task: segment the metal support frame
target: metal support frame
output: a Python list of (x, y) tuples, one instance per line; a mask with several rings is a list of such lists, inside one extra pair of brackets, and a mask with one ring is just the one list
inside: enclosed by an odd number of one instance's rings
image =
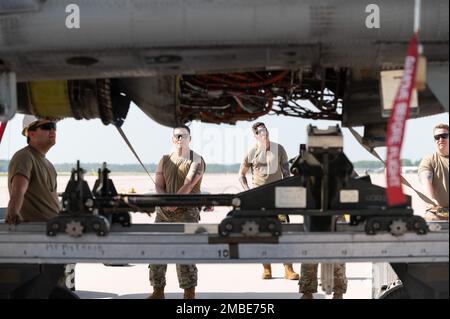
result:
[[(102, 238), (92, 233), (76, 238), (63, 234), (51, 237), (45, 235), (46, 223), (28, 223), (13, 227), (0, 223), (0, 280), (0, 298), (16, 298), (21, 293), (38, 298), (77, 298), (77, 295), (56, 285), (48, 296), (49, 289), (41, 289), (46, 282), (44, 278), (48, 275), (39, 265), (45, 266), (72, 263), (98, 263), (117, 264), (140, 263), (245, 263), (281, 262), (330, 263), (355, 262), (391, 262), (398, 275), (402, 281), (407, 293), (399, 295), (391, 294), (390, 297), (415, 298), (448, 298), (448, 278), (449, 242), (448, 223), (437, 223), (433, 226), (442, 226), (441, 230), (423, 235), (408, 233), (401, 236), (393, 236), (388, 233), (373, 235), (366, 235), (362, 226), (350, 226), (346, 224), (338, 224), (336, 232), (305, 232), (302, 224), (283, 224), (283, 235), (279, 237), (267, 236), (252, 237), (236, 236), (221, 237), (217, 234), (218, 224), (140, 224), (127, 227), (113, 225), (110, 233)], [(43, 282), (30, 290), (27, 288), (32, 278), (39, 278)], [(12, 273), (17, 274), (12, 283), (3, 281)]]
[(283, 235), (279, 237), (263, 236), (251, 238), (240, 236), (220, 237), (217, 232), (218, 227), (214, 224), (179, 224), (133, 225), (129, 227), (113, 226), (108, 236), (100, 237), (94, 234), (86, 234), (78, 238), (71, 237), (65, 234), (59, 234), (54, 237), (45, 236), (45, 223), (34, 223), (30, 225), (20, 225), (14, 230), (8, 230), (7, 225), (0, 225), (0, 263), (74, 263), (78, 262), (97, 263), (250, 263), (273, 262), (393, 262), (404, 263), (431, 262), (448, 262), (449, 240), (448, 229), (421, 235), (407, 233), (401, 236), (393, 236), (387, 233), (375, 235), (367, 235), (363, 232), (349, 232), (347, 226), (343, 227), (345, 231), (304, 233), (300, 224), (283, 225)]

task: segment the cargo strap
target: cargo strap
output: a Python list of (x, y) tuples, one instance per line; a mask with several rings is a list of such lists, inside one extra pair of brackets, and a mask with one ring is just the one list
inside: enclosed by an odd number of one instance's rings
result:
[(145, 166), (137, 154), (123, 131), (120, 126), (116, 125), (115, 126), (122, 137), (134, 155), (139, 162), (150, 178), (153, 182), (154, 183), (156, 184), (154, 180)]
[[(349, 129), (352, 134), (359, 143), (362, 146), (371, 154), (383, 163), (384, 167), (386, 167), (386, 163), (374, 149), (373, 147), (370, 147), (364, 144), (362, 136), (353, 128), (349, 126)], [(414, 188), (404, 177), (400, 175), (402, 184), (412, 189), (422, 200), (428, 204), (435, 206), (435, 204), (432, 200), (422, 193)]]

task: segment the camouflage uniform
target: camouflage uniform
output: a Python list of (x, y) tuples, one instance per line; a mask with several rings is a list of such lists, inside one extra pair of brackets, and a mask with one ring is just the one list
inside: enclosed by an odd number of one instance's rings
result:
[[(176, 193), (181, 188), (188, 173), (193, 160), (192, 151), (191, 154), (191, 160), (186, 160), (182, 159), (172, 160), (172, 156), (163, 156), (163, 172), (166, 184), (166, 189), (167, 193)], [(156, 211), (157, 213), (155, 223), (168, 223), (172, 222), (181, 223), (198, 223), (200, 220), (200, 213), (198, 208), (177, 208), (173, 213), (157, 206)], [(196, 287), (198, 279), (198, 270), (194, 263), (189, 265), (176, 265), (179, 284), (180, 288), (185, 289)], [(167, 265), (149, 265), (150, 284), (155, 288), (163, 288), (166, 284), (166, 277)], [(201, 179), (195, 186), (191, 193), (200, 193)], [(198, 157), (202, 161), (204, 162), (202, 158)]]
[[(299, 282), (300, 290), (301, 293), (316, 293), (318, 284), (317, 276), (318, 264), (301, 264), (301, 274)], [(334, 282), (333, 293), (340, 293), (344, 294), (347, 290), (347, 286), (346, 269), (345, 264), (334, 264)]]
[[(165, 222), (169, 222), (198, 223), (200, 218), (199, 209), (178, 209), (174, 212), (164, 212), (161, 208), (157, 207), (157, 215), (155, 221), (156, 223)], [(193, 264), (189, 265), (176, 265), (176, 266), (180, 289), (186, 289), (197, 286), (198, 276), (197, 278), (198, 271), (196, 265)], [(163, 288), (166, 284), (166, 277), (167, 265), (149, 265), (150, 281), (151, 285), (155, 288)]]
[[(317, 276), (318, 264), (305, 264), (301, 263), (301, 273), (299, 281), (300, 291), (302, 293), (316, 293), (318, 284)], [(320, 216), (314, 217), (305, 215), (304, 220), (305, 231), (309, 232), (320, 231), (334, 231), (336, 226), (336, 221), (341, 217), (335, 216), (331, 218), (324, 216), (325, 217)], [(341, 264), (334, 264), (334, 282), (333, 293), (340, 293), (344, 294), (347, 289), (346, 269), (345, 262)]]

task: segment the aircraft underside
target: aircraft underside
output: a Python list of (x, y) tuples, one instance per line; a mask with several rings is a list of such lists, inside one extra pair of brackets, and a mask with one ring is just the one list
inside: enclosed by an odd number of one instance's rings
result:
[[(410, 1), (378, 1), (379, 26), (370, 25), (371, 7), (359, 1), (340, 3), (332, 1), (236, 1), (231, 3), (216, 1), (132, 1), (121, 4), (98, 0), (78, 6), (79, 25), (71, 28), (67, 21), (76, 12), (66, 11), (71, 1), (48, 1), (20, 0), (0, 2), (0, 87), (1, 121), (9, 120), (16, 111), (45, 117), (86, 119), (101, 118), (104, 124), (119, 124), (125, 119), (130, 102), (134, 102), (149, 116), (163, 125), (172, 126), (196, 120), (211, 123), (235, 123), (242, 120), (253, 120), (265, 114), (285, 115), (313, 119), (340, 120), (343, 126), (366, 126), (368, 132), (384, 131), (387, 119), (383, 111), (383, 97), (379, 72), (402, 69), (408, 44), (413, 32), (414, 4)], [(426, 86), (418, 94), (418, 107), (411, 114), (412, 119), (448, 111), (448, 1), (435, 0), (424, 2), (421, 11), (422, 22), (420, 38), (426, 63)]]

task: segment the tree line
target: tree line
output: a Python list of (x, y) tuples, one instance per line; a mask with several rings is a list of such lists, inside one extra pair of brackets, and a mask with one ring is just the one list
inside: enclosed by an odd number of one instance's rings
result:
[[(114, 173), (146, 173), (139, 164), (108, 164), (109, 170)], [(240, 164), (231, 164), (227, 165), (223, 164), (207, 164), (206, 173), (225, 173), (234, 174), (239, 171)], [(355, 169), (379, 169), (383, 167), (382, 163), (378, 161), (363, 160), (354, 162), (353, 163)], [(59, 173), (70, 172), (75, 167), (76, 163), (62, 163), (60, 164), (54, 164), (55, 168)], [(103, 163), (81, 163), (81, 167), (86, 170), (87, 173), (96, 173)], [(408, 159), (402, 159), (402, 166), (419, 166), (420, 160), (415, 161)], [(0, 160), (0, 173), (6, 173), (8, 168), (8, 160)], [(151, 172), (156, 171), (156, 164), (145, 164), (146, 168)]]

